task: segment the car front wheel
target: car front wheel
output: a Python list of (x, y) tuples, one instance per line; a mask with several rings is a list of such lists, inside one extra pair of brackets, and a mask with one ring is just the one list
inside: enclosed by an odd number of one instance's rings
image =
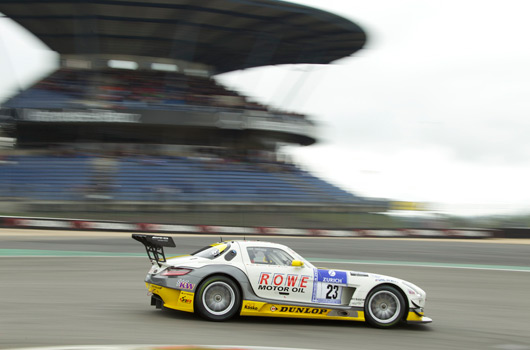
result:
[(365, 317), (368, 323), (373, 326), (379, 328), (388, 328), (397, 325), (401, 320), (406, 310), (406, 306), (404, 298), (396, 288), (386, 285), (385, 285), (374, 288), (370, 293), (365, 303)]
[(196, 303), (195, 305), (197, 313), (202, 317), (208, 320), (215, 321), (223, 321), (229, 319), (238, 313), (241, 302), (241, 298), (239, 290), (236, 284), (229, 278), (222, 276), (212, 276), (203, 281), (199, 287), (197, 295), (195, 299)]

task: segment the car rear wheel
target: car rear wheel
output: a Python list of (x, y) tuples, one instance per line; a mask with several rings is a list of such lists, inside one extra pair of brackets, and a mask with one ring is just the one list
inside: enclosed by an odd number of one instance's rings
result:
[(213, 276), (208, 278), (199, 286), (197, 296), (195, 299), (195, 307), (198, 314), (204, 318), (213, 321), (223, 321), (231, 318), (238, 313), (241, 303), (241, 296), (238, 288), (234, 281), (224, 276)]
[(386, 285), (385, 285), (374, 288), (370, 293), (365, 303), (365, 317), (368, 323), (373, 326), (379, 328), (387, 328), (397, 325), (401, 320), (406, 310), (406, 306), (404, 298), (396, 288)]

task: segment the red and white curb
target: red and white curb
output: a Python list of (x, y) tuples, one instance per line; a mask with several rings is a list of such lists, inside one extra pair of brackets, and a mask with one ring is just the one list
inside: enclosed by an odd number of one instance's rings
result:
[(139, 232), (203, 234), (228, 235), (243, 235), (298, 236), (331, 237), (410, 238), (491, 238), (496, 236), (496, 230), (469, 229), (401, 229), (397, 230), (379, 229), (350, 229), (334, 230), (264, 227), (243, 227), (199, 225), (188, 225), (145, 223), (138, 223), (65, 219), (37, 218), (5, 216), (0, 218), (0, 227), (9, 228), (27, 228), (95, 231), (116, 231)]

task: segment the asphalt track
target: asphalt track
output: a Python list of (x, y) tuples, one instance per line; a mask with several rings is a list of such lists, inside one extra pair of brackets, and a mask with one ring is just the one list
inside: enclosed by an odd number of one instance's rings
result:
[[(1, 230), (0, 235), (0, 348), (8, 348), (84, 344), (196, 344), (274, 346), (315, 349), (530, 349), (530, 241), (491, 241), (351, 239), (328, 238), (324, 239), (274, 237), (260, 238), (287, 244), (320, 266), (373, 272), (408, 279), (428, 292), (426, 315), (434, 319), (431, 325), (407, 325), (391, 330), (372, 329), (361, 323), (338, 321), (261, 318), (239, 318), (223, 323), (206, 322), (191, 314), (169, 310), (156, 310), (150, 306), (143, 281), (149, 263), (140, 244), (130, 239), (128, 234)], [(178, 236), (176, 254), (189, 252), (214, 241), (218, 237)]]

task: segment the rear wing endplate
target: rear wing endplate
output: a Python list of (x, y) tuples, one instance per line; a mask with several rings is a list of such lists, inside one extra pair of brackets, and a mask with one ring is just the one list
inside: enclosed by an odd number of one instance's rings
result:
[(160, 262), (166, 262), (166, 258), (164, 252), (164, 247), (176, 247), (172, 237), (155, 235), (132, 234), (132, 238), (138, 241), (144, 245), (148, 256), (151, 262), (156, 262), (160, 267)]

